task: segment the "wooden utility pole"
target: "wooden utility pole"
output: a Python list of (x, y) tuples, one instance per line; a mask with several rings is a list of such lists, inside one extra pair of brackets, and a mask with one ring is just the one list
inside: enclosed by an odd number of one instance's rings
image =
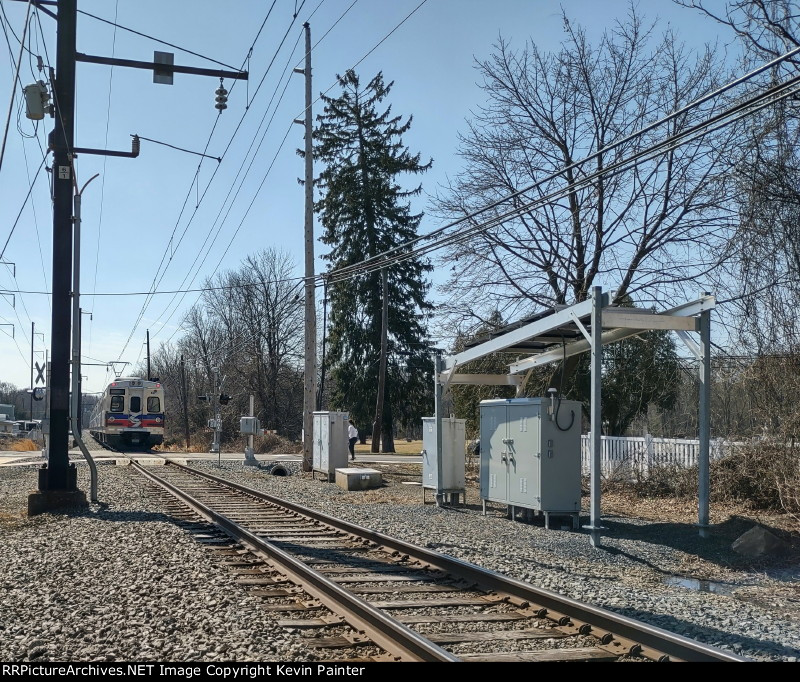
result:
[(310, 25), (307, 21), (304, 25), (306, 52), (304, 69), (294, 69), (294, 72), (305, 74), (305, 121), (294, 121), (305, 125), (305, 178), (304, 182), (305, 190), (305, 334), (304, 395), (303, 432), (303, 471), (312, 471), (313, 429), (313, 412), (316, 406), (316, 318), (314, 272), (313, 200), (312, 94)]
[(150, 345), (149, 328), (146, 332), (147, 357), (147, 380), (150, 381), (151, 379), (151, 366), (150, 349)]
[(186, 381), (184, 356), (181, 355), (180, 363), (181, 369), (182, 393), (183, 413), (186, 447), (186, 451), (189, 452), (190, 446), (190, 436), (188, 414), (188, 399)]
[(386, 374), (388, 347), (388, 270), (385, 266), (381, 271), (382, 277), (382, 321), (380, 355), (375, 421), (374, 420), (371, 448), (372, 453), (380, 452), (379, 447), (382, 435), (382, 428)]

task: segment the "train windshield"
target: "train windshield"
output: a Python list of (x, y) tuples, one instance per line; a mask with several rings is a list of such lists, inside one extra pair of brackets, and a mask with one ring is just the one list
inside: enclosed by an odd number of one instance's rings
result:
[(111, 397), (110, 410), (112, 412), (119, 413), (123, 412), (124, 406), (124, 396), (115, 395)]
[(147, 398), (147, 412), (151, 414), (160, 413), (160, 401), (159, 397), (152, 396)]
[(132, 396), (130, 399), (130, 412), (137, 413), (141, 411), (141, 397), (137, 396)]

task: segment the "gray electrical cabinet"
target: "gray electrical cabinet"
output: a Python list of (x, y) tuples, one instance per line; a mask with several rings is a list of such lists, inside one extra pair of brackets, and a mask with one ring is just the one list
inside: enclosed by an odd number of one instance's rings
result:
[(326, 473), (328, 482), (334, 479), (336, 468), (348, 467), (348, 432), (349, 412), (332, 412), (313, 412), (313, 427), (312, 468), (314, 472)]
[(439, 478), (439, 466), (437, 460), (437, 442), (436, 419), (432, 417), (422, 418), (423, 426), (423, 449), (422, 453), (423, 475), (423, 503), (426, 489), (434, 489), (436, 493), (450, 496), (451, 501), (459, 494), (465, 495), (465, 419), (445, 418), (441, 419), (442, 431), (441, 482)]
[(480, 406), (480, 492), (485, 511), (485, 501), (499, 502), (510, 506), (513, 519), (516, 514), (516, 507), (544, 513), (545, 525), (549, 528), (550, 515), (570, 515), (573, 519), (573, 527), (577, 527), (581, 506), (581, 471), (580, 462), (581, 406), (580, 402), (547, 398), (517, 398), (481, 401)]

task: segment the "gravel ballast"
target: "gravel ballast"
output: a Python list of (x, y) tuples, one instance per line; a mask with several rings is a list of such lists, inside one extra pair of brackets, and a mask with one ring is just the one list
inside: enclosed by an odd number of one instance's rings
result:
[[(36, 467), (0, 466), (0, 526), (3, 532), (3, 551), (0, 555), (0, 661), (315, 661), (321, 655), (275, 623), (280, 616), (259, 609), (260, 598), (252, 596), (207, 548), (197, 543), (156, 506), (148, 484), (129, 467), (99, 466), (99, 507), (26, 517), (27, 493), (36, 488)], [(730, 549), (732, 527), (723, 527), (704, 540), (690, 524), (661, 523), (613, 515), (606, 516), (602, 547), (591, 547), (587, 532), (544, 528), (539, 518), (530, 524), (510, 521), (503, 506), (491, 505), (483, 517), (477, 490), (468, 489), (467, 504), (445, 508), (423, 503), (419, 485), (419, 465), (371, 465), (385, 471), (383, 489), (349, 492), (286, 464), (291, 476), (271, 476), (269, 469), (222, 463), (193, 465), (243, 484), (372, 529), (435, 550), (758, 661), (796, 661), (800, 655), (800, 567), (791, 554), (769, 562), (748, 562)], [(79, 464), (79, 488), (88, 490), (88, 468)], [(696, 578), (715, 582), (699, 585), (715, 592), (691, 589)]]

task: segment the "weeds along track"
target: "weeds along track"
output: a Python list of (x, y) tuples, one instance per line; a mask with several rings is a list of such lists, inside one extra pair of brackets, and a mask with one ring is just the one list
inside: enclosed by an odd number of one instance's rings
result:
[(262, 609), (278, 617), (281, 625), (300, 636), (305, 645), (320, 650), (320, 658), (348, 662), (381, 661), (610, 661), (651, 662), (680, 661), (743, 661), (747, 659), (487, 570), (472, 564), (398, 540), (168, 460), (164, 466), (144, 468), (132, 460), (132, 467), (156, 486), (169, 514), (194, 535), (196, 540), (221, 556), (242, 585), (263, 599)]

